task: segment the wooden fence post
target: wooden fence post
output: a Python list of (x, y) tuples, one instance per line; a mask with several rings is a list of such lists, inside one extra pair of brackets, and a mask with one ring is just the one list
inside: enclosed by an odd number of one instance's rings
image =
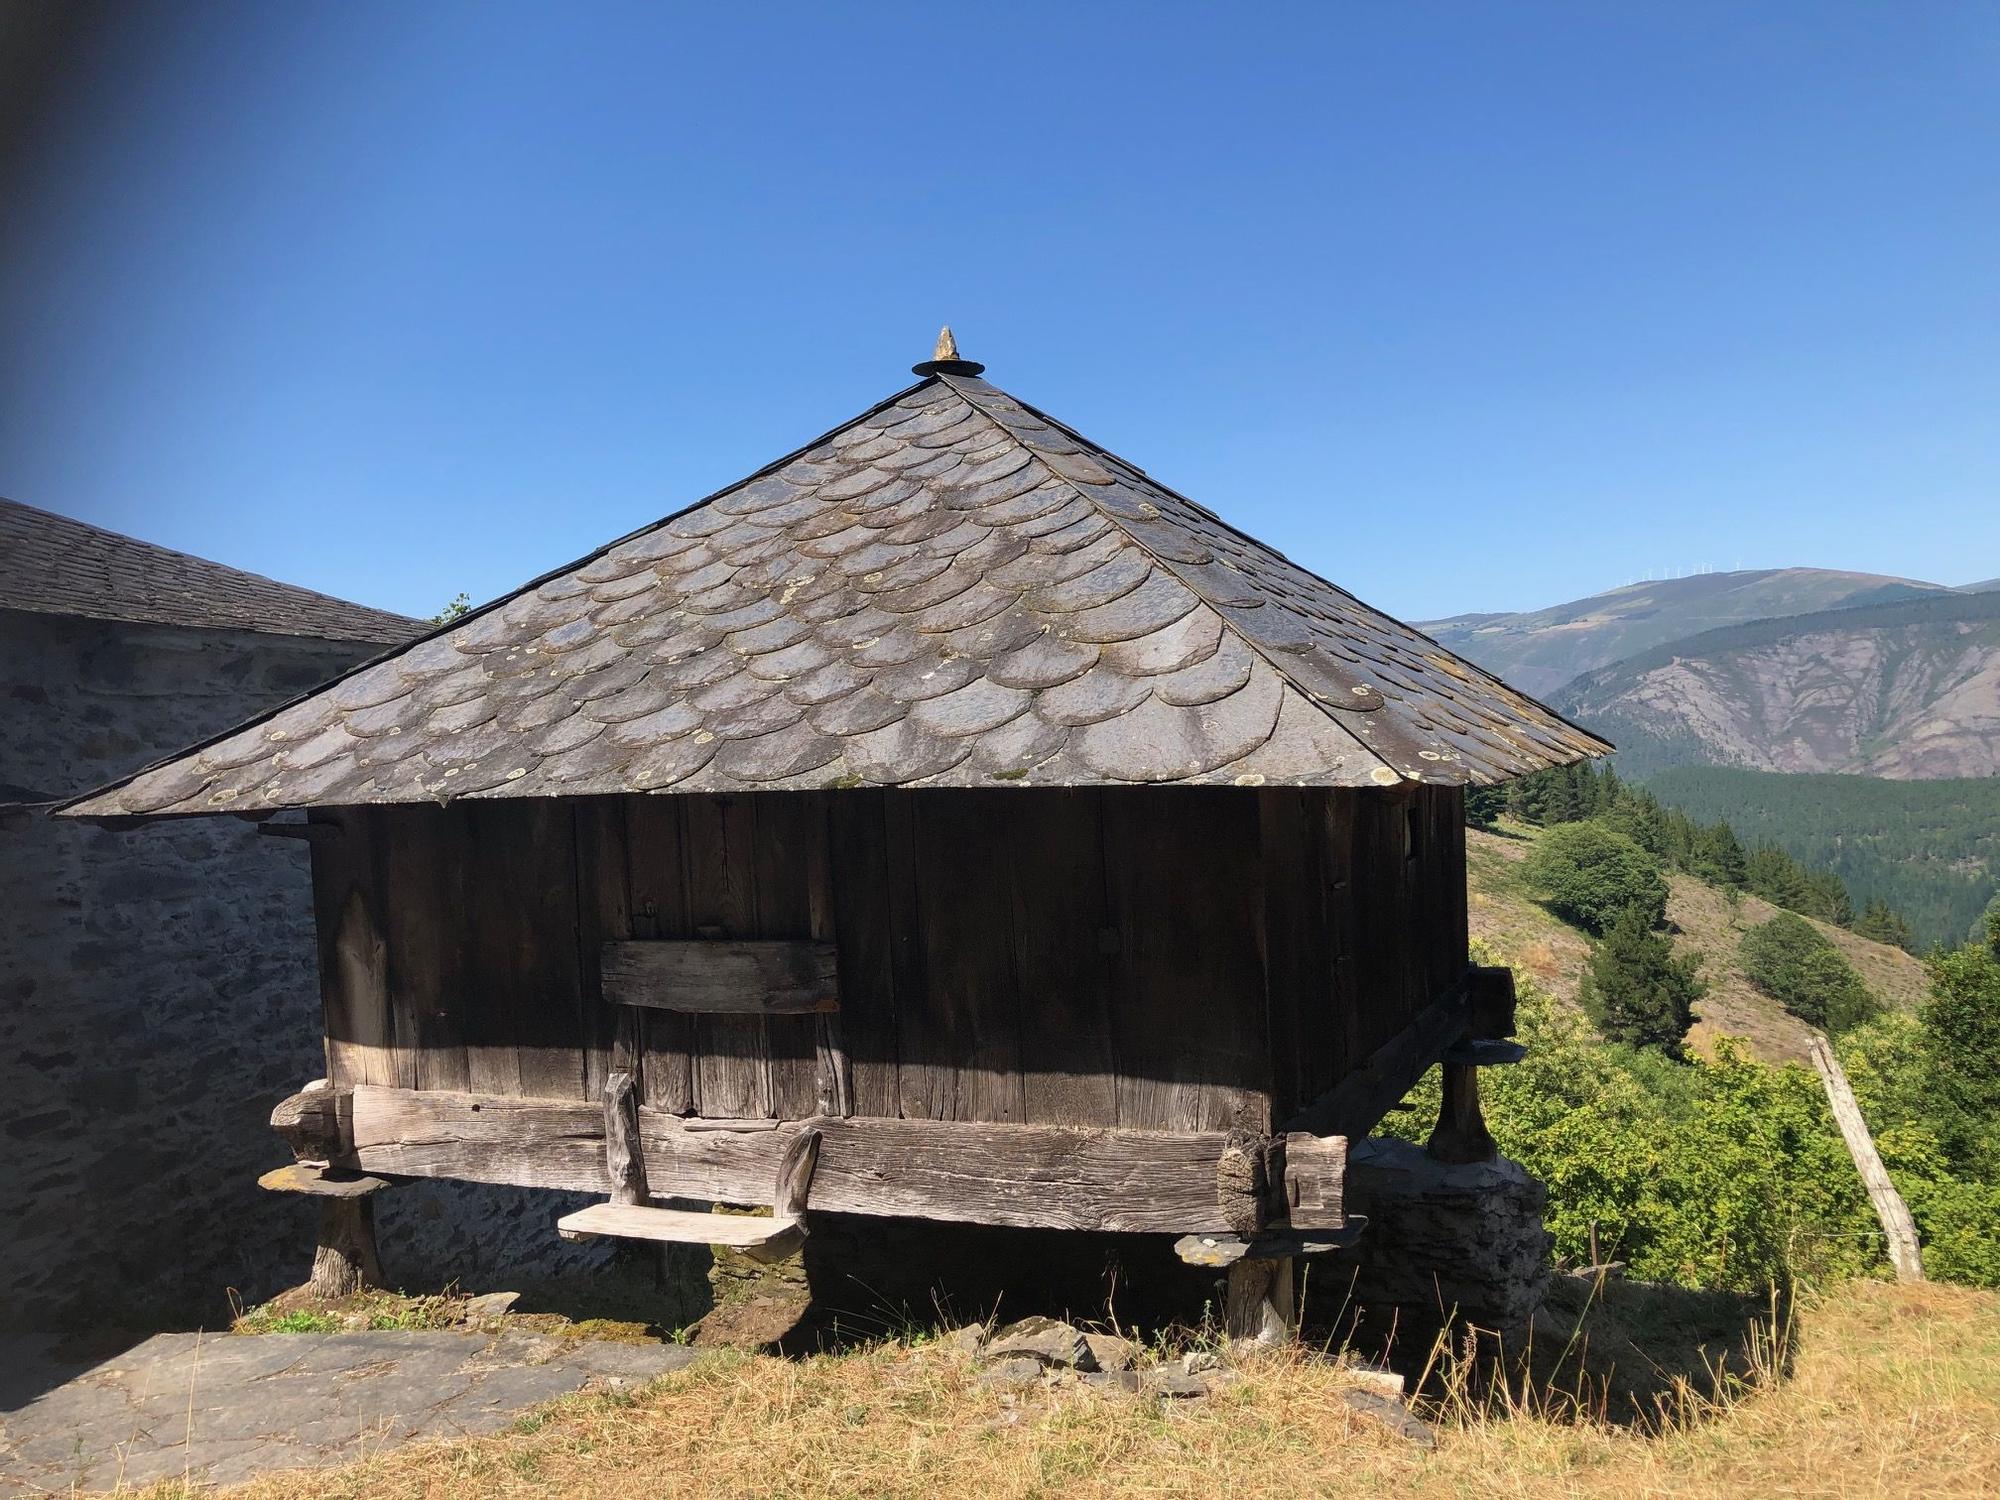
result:
[(1833, 1113), (1884, 1230), (1890, 1257), (1900, 1282), (1920, 1282), (1925, 1280), (1917, 1232), (1906, 1204), (1887, 1173), (1847, 1079), (1824, 1035), (1814, 1032), (1808, 1050), (1824, 1086)]

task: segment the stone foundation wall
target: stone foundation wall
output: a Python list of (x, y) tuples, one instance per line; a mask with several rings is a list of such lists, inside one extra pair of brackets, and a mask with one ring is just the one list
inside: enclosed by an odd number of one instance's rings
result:
[[(306, 844), (265, 837), (237, 818), (193, 819), (116, 832), (20, 812), (0, 815), (0, 1194), (10, 1221), (0, 1237), (0, 1328), (78, 1325), (215, 1326), (227, 1315), (226, 1287), (253, 1302), (303, 1278), (311, 1261), (313, 1206), (255, 1188), (256, 1175), (286, 1158), (267, 1121), (273, 1103), (324, 1071)], [(373, 646), (0, 612), (0, 803), (25, 803), (85, 790), (271, 707), (379, 649)], [(378, 1208), (387, 1274), (415, 1285), (459, 1276), (468, 1286), (545, 1274), (595, 1253), (555, 1239), (553, 1196), (442, 1184), (386, 1193)]]
[(1320, 1295), (1348, 1297), (1357, 1337), (1365, 1342), (1387, 1338), (1393, 1327), (1398, 1343), (1427, 1342), (1448, 1322), (1456, 1320), (1497, 1334), (1511, 1345), (1524, 1332), (1549, 1283), (1553, 1240), (1543, 1225), (1546, 1187), (1511, 1160), (1455, 1166), (1437, 1162), (1416, 1145), (1395, 1139), (1370, 1139), (1357, 1144), (1349, 1156), (1348, 1205), (1369, 1222), (1355, 1246), (1313, 1274), (1336, 1285)]

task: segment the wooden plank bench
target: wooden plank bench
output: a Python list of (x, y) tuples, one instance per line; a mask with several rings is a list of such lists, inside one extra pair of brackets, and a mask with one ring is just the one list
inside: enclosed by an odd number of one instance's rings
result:
[(788, 1239), (794, 1244), (804, 1236), (798, 1218), (721, 1214), (607, 1202), (588, 1206), (557, 1220), (557, 1232), (568, 1241), (601, 1236), (675, 1243), (721, 1245), (744, 1250), (769, 1250)]

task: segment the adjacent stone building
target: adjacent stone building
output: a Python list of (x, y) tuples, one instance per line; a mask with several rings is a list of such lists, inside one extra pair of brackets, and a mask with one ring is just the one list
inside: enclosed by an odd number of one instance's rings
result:
[(0, 1238), (0, 1327), (96, 1322), (217, 1321), (230, 1285), (252, 1298), (299, 1277), (299, 1205), (256, 1190), (255, 1177), (273, 1162), (268, 1103), (321, 1065), (314, 1033), (318, 1006), (306, 849), (235, 820), (182, 821), (123, 836), (42, 816), (41, 808), (281, 703), (420, 630), (419, 622), (253, 575), (11, 502), (0, 501), (0, 1192), (10, 1222)]

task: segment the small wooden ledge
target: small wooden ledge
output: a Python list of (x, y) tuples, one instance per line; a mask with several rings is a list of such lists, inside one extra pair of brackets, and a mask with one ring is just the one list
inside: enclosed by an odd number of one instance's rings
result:
[(296, 1162), (262, 1174), (257, 1185), (267, 1190), (336, 1199), (355, 1199), (367, 1197), (394, 1184), (390, 1179), (363, 1173)]
[(1191, 1265), (1224, 1268), (1243, 1260), (1286, 1259), (1330, 1253), (1352, 1245), (1365, 1229), (1367, 1220), (1351, 1214), (1341, 1229), (1275, 1229), (1252, 1236), (1220, 1234), (1190, 1234), (1175, 1241), (1174, 1250), (1179, 1259)]
[(1460, 1041), (1444, 1049), (1439, 1060), (1446, 1065), (1477, 1067), (1512, 1065), (1524, 1060), (1527, 1049), (1523, 1043), (1501, 1040), (1478, 1039)]
[(558, 1219), (557, 1230), (564, 1239), (575, 1240), (598, 1236), (690, 1244), (721, 1245), (746, 1251), (770, 1251), (785, 1241), (803, 1238), (796, 1218), (731, 1215), (610, 1203), (592, 1205)]

